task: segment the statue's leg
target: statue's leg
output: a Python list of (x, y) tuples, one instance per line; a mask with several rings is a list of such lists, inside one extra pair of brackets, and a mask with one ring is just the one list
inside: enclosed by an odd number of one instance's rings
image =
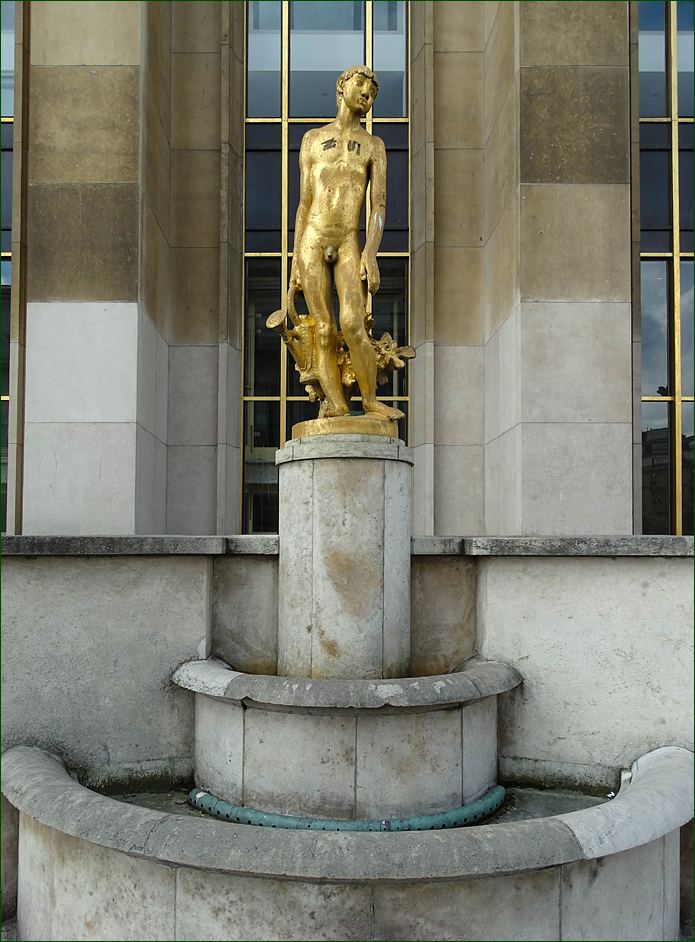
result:
[(297, 257), (303, 293), (308, 309), (314, 320), (314, 368), (326, 398), (327, 408), (325, 413), (329, 416), (337, 416), (349, 414), (349, 410), (341, 380), (340, 372), (337, 361), (337, 329), (331, 308), (331, 274), (329, 265), (325, 262), (320, 244), (308, 238), (306, 233)]
[(365, 308), (366, 290), (360, 276), (360, 252), (356, 239), (354, 242), (346, 242), (341, 246), (335, 270), (335, 281), (340, 304), (340, 327), (350, 352), (350, 357), (362, 398), (364, 412), (378, 414), (390, 419), (395, 420), (402, 417), (404, 413), (376, 400), (376, 384), (377, 362), (376, 353), (367, 334), (365, 326), (366, 306)]

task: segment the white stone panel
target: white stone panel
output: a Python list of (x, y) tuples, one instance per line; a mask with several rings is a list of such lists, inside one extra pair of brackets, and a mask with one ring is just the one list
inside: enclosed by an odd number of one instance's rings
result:
[(436, 346), (434, 355), (435, 423), (437, 445), (482, 445), (484, 419), (483, 396), (484, 380), (483, 376), (484, 350), (483, 346)]
[(136, 463), (135, 512), (135, 533), (152, 534), (163, 531), (157, 529), (155, 521), (156, 459), (156, 440), (150, 432), (138, 425), (136, 429), (136, 446), (137, 450)]
[(412, 388), (411, 403), (412, 414), (411, 425), (411, 444), (416, 447), (425, 443), (434, 443), (435, 431), (435, 347), (433, 342), (424, 342), (417, 347), (415, 359), (411, 361), (408, 367), (409, 373), (409, 380)]
[[(150, 862), (56, 832), (54, 838), (52, 939), (80, 940), (107, 939), (130, 940), (168, 940), (174, 938), (176, 873), (174, 869), (161, 866), (153, 867)], [(103, 892), (108, 885), (109, 893)]]
[(136, 445), (136, 427), (134, 423), (74, 423), (30, 422), (25, 427), (24, 507), (23, 532), (47, 534), (127, 534), (134, 533)]
[(138, 306), (134, 303), (108, 302), (36, 302), (27, 304), (25, 404), (27, 422), (56, 423), (126, 423), (136, 421)]
[(273, 880), (262, 880), (229, 874), (197, 871), (183, 868), (178, 871), (177, 894), (177, 939), (228, 942), (232, 940), (346, 940), (362, 940), (371, 938), (372, 914), (370, 886), (320, 884)]
[(413, 450), (414, 457), (413, 480), (413, 536), (430, 536), (435, 533), (434, 524), (434, 444), (424, 444), (416, 446)]
[(460, 708), (430, 712), (376, 716), (358, 715), (357, 727), (356, 818), (379, 818), (434, 813), (461, 806), (461, 729)]
[(167, 443), (168, 405), (168, 364), (169, 350), (168, 345), (157, 331), (156, 336), (155, 367), (156, 372), (155, 391), (155, 426), (154, 433), (159, 442)]
[(53, 854), (53, 829), (47, 827), (27, 815), (20, 815), (19, 827), (17, 920), (18, 938), (44, 940), (53, 938), (51, 931), (52, 924)]
[(526, 423), (522, 426), (521, 487), (522, 511), (520, 533), (527, 535), (547, 535), (628, 534), (632, 532), (632, 424), (566, 423)]
[(497, 782), (497, 698), (493, 696), (476, 701), (465, 706), (462, 711), (462, 783), (463, 803), (469, 803), (480, 797)]
[(243, 803), (243, 769), (244, 713), (242, 706), (232, 702), (211, 698), (201, 694), (195, 694), (195, 784), (217, 797), (238, 805)]
[(692, 749), (691, 715), (693, 691), (692, 656), (692, 561), (687, 559), (633, 558), (487, 558), (479, 582), (478, 619), (483, 656), (508, 662), (524, 675), (523, 690), (500, 701), (500, 757), (525, 757), (544, 763), (543, 770), (552, 775), (553, 768), (589, 766), (609, 770), (628, 767), (638, 755), (669, 742)]
[(522, 388), (522, 417), (524, 422), (571, 422), (628, 423), (632, 422), (631, 305), (626, 303), (553, 302), (547, 303), (524, 303), (521, 310), (522, 350), (521, 362)]
[(355, 717), (272, 712), (248, 708), (245, 719), (244, 778), (244, 804), (252, 808), (288, 814), (311, 815), (329, 818), (350, 818), (354, 816), (355, 793)]
[(411, 488), (412, 466), (405, 462), (385, 461), (384, 467), (384, 566), (382, 672), (384, 677), (402, 677), (408, 675), (410, 656), (410, 605), (411, 541), (410, 536), (412, 511), (411, 504)]
[(465, 940), (498, 940), (509, 938), (511, 926), (515, 939), (542, 940), (558, 940), (560, 936), (559, 897), (559, 875), (557, 870), (546, 869), (533, 872), (452, 882), (376, 885), (374, 892), (375, 938), (379, 940), (407, 939), (430, 940), (440, 942), (461, 942)]
[(436, 445), (435, 450), (434, 485), (435, 509), (435, 534), (440, 535), (477, 535), (483, 533), (484, 499), (484, 447), (479, 445), (445, 446)]
[(485, 532), (489, 535), (502, 535), (517, 534), (521, 532), (521, 495), (520, 491), (521, 427), (517, 425), (485, 446)]
[(156, 392), (157, 348), (158, 332), (150, 319), (141, 309), (138, 314), (137, 361), (137, 422), (149, 433), (154, 436), (156, 432)]
[(169, 351), (168, 394), (168, 444), (176, 446), (213, 445), (217, 444), (218, 368), (219, 346), (201, 346), (170, 346)]
[(663, 850), (664, 838), (624, 852), (586, 861), (580, 861), (562, 866), (561, 920), (563, 940), (616, 940), (621, 939), (658, 940), (679, 938), (664, 934)]
[(167, 460), (167, 532), (178, 534), (213, 534), (216, 528), (217, 460), (217, 448), (213, 446), (169, 446)]
[(520, 307), (516, 306), (498, 329), (499, 356), (498, 367), (498, 425), (500, 434), (514, 427), (521, 419), (521, 318)]
[(313, 577), (314, 573), (313, 550), (313, 479), (316, 462), (307, 460), (280, 464), (278, 469), (280, 482), (279, 523), (280, 538), (278, 585), (278, 673), (287, 676), (311, 676), (313, 617)]

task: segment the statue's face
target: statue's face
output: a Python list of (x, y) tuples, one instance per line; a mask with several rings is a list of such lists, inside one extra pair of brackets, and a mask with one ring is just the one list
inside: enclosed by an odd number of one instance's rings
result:
[(343, 99), (349, 109), (362, 115), (366, 115), (372, 106), (377, 90), (371, 78), (360, 73), (356, 73), (347, 80), (343, 86)]

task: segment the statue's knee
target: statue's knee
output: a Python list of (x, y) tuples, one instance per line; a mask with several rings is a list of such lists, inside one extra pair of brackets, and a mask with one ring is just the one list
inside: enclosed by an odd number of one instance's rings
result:
[(315, 340), (321, 348), (327, 349), (335, 345), (335, 341), (336, 331), (333, 325), (326, 323), (320, 323), (315, 326)]

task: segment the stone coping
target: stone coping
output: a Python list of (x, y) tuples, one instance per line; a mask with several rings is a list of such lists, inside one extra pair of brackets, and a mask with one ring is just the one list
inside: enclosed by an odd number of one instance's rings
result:
[(235, 671), (218, 658), (185, 662), (172, 676), (175, 684), (196, 693), (237, 702), (243, 701), (246, 706), (269, 706), (303, 710), (309, 709), (368, 710), (391, 708), (408, 709), (445, 707), (477, 700), (505, 692), (521, 684), (523, 677), (512, 667), (504, 663), (475, 658), (468, 662), (465, 670), (450, 674), (377, 680), (292, 678), (280, 676), (247, 674)]
[(692, 817), (693, 754), (678, 747), (663, 747), (635, 761), (616, 798), (604, 804), (558, 816), (442, 831), (410, 832), (324, 832), (269, 829), (173, 814), (130, 805), (88, 790), (73, 779), (60, 759), (36, 747), (16, 746), (5, 753), (2, 760), (3, 794), (19, 811), (56, 830), (100, 846), (169, 865), (278, 879), (364, 883), (385, 880), (400, 882), (445, 880), (533, 870), (616, 853), (651, 841), (682, 826)]
[(328, 459), (369, 459), (403, 461), (411, 465), (414, 464), (413, 450), (405, 446), (401, 440), (364, 435), (343, 434), (305, 437), (289, 440), (284, 447), (276, 451), (275, 464), (279, 465), (290, 461)]
[[(8, 556), (101, 556), (136, 555), (278, 555), (280, 538), (274, 534), (228, 536), (142, 535), (101, 536), (39, 535), (4, 536), (2, 540), (2, 554)], [(418, 556), (462, 555), (475, 556), (518, 556), (677, 557), (693, 557), (693, 536), (665, 536), (635, 535), (631, 536), (558, 537), (417, 537), (412, 538), (411, 553)]]

